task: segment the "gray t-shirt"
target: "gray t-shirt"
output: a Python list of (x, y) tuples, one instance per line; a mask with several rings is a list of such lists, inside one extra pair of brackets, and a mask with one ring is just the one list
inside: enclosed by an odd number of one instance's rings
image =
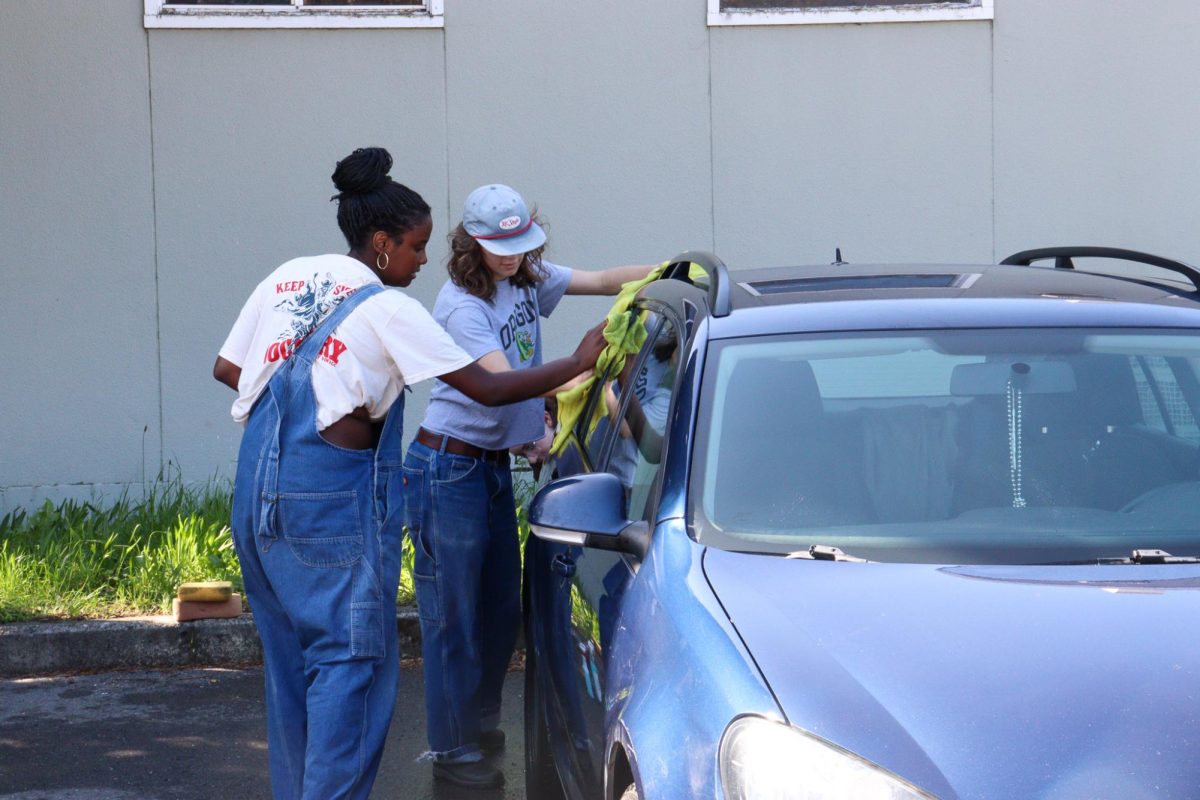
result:
[[(497, 282), (496, 296), (489, 302), (472, 295), (451, 281), (441, 287), (432, 315), (471, 358), (477, 359), (492, 351), (501, 350), (514, 370), (542, 364), (542, 348), (539, 317), (548, 317), (562, 298), (570, 281), (571, 269), (543, 261), (545, 278), (533, 287), (516, 288), (508, 280)], [(430, 431), (451, 436), (482, 448), (498, 450), (540, 439), (544, 433), (544, 399), (537, 398), (497, 407), (483, 406), (439, 380), (435, 384), (422, 426)]]

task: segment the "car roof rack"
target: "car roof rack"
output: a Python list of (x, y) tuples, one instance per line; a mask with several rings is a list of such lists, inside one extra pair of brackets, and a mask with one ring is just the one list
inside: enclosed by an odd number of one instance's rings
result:
[[(1054, 259), (1054, 269), (1075, 269), (1073, 259), (1077, 257), (1095, 257), (1119, 259), (1154, 266), (1174, 272), (1187, 278), (1194, 286), (1193, 293), (1200, 293), (1200, 269), (1179, 261), (1143, 252), (1119, 248), (1091, 246), (1066, 246), (1032, 249), (1019, 252), (1005, 258), (1000, 264), (1029, 266), (1036, 261)], [(1103, 273), (1112, 277), (1143, 283), (1147, 281), (1117, 274)]]
[(710, 282), (708, 296), (708, 303), (712, 317), (727, 317), (732, 310), (731, 283), (726, 265), (714, 254), (703, 251), (691, 250), (679, 254), (670, 260), (661, 278), (688, 279), (689, 265), (694, 263), (702, 268), (709, 276)]

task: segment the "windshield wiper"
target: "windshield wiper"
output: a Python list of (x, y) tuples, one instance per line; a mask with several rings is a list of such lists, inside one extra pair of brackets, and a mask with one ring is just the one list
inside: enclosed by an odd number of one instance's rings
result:
[(1107, 565), (1130, 565), (1191, 564), (1200, 563), (1200, 557), (1190, 556), (1173, 556), (1167, 551), (1156, 549), (1134, 549), (1130, 557), (1100, 558), (1062, 562), (1053, 562), (1047, 566), (1084, 565), (1088, 564)]
[(1125, 564), (1177, 564), (1200, 563), (1200, 558), (1192, 556), (1173, 556), (1169, 552), (1158, 549), (1134, 549), (1130, 558), (1100, 559), (1098, 563)]
[(869, 563), (867, 559), (857, 557), (844, 553), (840, 548), (826, 545), (813, 545), (805, 550), (801, 550), (788, 553), (785, 557), (789, 559), (800, 559), (847, 562)]

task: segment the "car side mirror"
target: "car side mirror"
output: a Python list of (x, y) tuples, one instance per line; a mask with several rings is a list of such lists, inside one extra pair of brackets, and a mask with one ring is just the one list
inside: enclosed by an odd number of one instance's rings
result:
[(550, 483), (537, 492), (530, 506), (528, 518), (532, 532), (542, 540), (628, 553), (643, 559), (649, 547), (649, 525), (644, 521), (632, 521), (626, 518), (627, 503), (624, 487), (615, 475), (601, 472), (561, 478)]

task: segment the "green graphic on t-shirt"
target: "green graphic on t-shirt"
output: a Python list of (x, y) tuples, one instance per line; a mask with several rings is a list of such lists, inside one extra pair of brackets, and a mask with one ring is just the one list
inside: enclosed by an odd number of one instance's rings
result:
[(516, 333), (515, 339), (520, 359), (522, 363), (530, 360), (533, 356), (535, 347), (533, 338), (528, 331), (522, 330)]

